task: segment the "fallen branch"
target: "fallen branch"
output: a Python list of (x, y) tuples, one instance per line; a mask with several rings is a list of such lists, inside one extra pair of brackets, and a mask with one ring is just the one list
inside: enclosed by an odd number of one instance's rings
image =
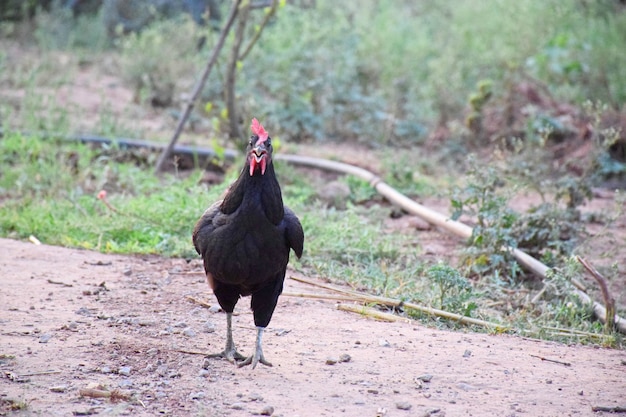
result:
[(540, 359), (543, 361), (550, 362), (563, 365), (566, 366), (571, 366), (571, 363), (567, 362), (564, 362), (547, 358), (536, 355), (531, 354), (530, 356), (533, 357)]
[(301, 277), (291, 276), (290, 278), (297, 281), (313, 285), (333, 291), (348, 295), (355, 298), (362, 302), (377, 304), (393, 307), (401, 307), (418, 311), (426, 314), (444, 318), (453, 321), (464, 324), (478, 325), (484, 327), (492, 328), (497, 331), (505, 331), (509, 329), (506, 326), (477, 319), (430, 307), (422, 306), (414, 303), (383, 297), (375, 296), (341, 288), (327, 284), (320, 283)]
[(412, 322), (413, 320), (395, 315), (394, 314), (382, 312), (375, 309), (363, 306), (359, 306), (343, 304), (338, 304), (336, 309), (343, 311), (351, 312), (359, 314), (379, 320), (390, 322)]

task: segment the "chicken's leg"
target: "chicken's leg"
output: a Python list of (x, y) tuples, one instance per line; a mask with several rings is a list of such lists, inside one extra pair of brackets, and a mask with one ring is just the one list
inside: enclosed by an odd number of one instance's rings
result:
[(245, 359), (245, 356), (236, 351), (236, 350), (232, 335), (232, 312), (226, 312), (227, 324), (227, 334), (226, 345), (224, 351), (215, 354), (211, 354), (207, 355), (207, 358), (223, 358), (227, 359), (230, 363), (236, 363), (241, 360)]
[(252, 364), (253, 370), (259, 362), (267, 366), (274, 366), (265, 359), (263, 354), (262, 347), (262, 334), (266, 327), (257, 326), (257, 335), (255, 353), (247, 358), (242, 362), (239, 363), (238, 366), (241, 367)]

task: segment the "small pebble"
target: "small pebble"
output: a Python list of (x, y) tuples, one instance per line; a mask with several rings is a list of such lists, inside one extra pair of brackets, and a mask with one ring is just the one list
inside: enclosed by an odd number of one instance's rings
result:
[(338, 361), (338, 359), (333, 357), (329, 357), (328, 359), (327, 357), (325, 364), (328, 365), (335, 365)]
[(251, 393), (248, 397), (249, 401), (256, 401), (260, 402), (263, 401), (263, 396), (257, 393)]
[(104, 366), (100, 368), (100, 372), (104, 374), (107, 374), (112, 372), (111, 368), (107, 366)]
[(210, 373), (209, 371), (205, 369), (201, 369), (198, 374), (198, 376), (206, 378), (207, 377), (211, 374)]
[(188, 327), (186, 323), (187, 322), (182, 321), (180, 322), (176, 322), (178, 323), (174, 324), (174, 327), (180, 328), (184, 328)]
[(413, 406), (409, 403), (405, 401), (401, 401), (396, 403), (396, 408), (402, 410), (410, 410), (412, 407)]
[(123, 366), (118, 369), (118, 374), (125, 376), (129, 376), (132, 368), (129, 366)]
[(458, 388), (465, 391), (471, 391), (476, 389), (475, 387), (469, 384), (463, 382), (459, 382), (457, 385)]
[(66, 385), (60, 385), (58, 386), (50, 387), (50, 391), (52, 392), (59, 393), (65, 393), (68, 388), (68, 386)]
[(391, 346), (389, 342), (387, 340), (383, 339), (379, 339), (379, 346), (384, 347), (389, 347)]
[(82, 307), (76, 311), (75, 314), (86, 316), (91, 316), (92, 314), (92, 313), (88, 308)]
[(191, 337), (195, 337), (196, 335), (196, 333), (192, 328), (188, 327), (184, 329), (182, 333), (183, 333), (184, 336)]
[(149, 349), (146, 352), (147, 355), (154, 355), (158, 353), (158, 349), (154, 347)]
[(221, 309), (219, 305), (213, 305), (207, 310), (211, 313), (218, 313)]
[(129, 379), (124, 379), (118, 382), (118, 386), (121, 388), (129, 388), (133, 386), (135, 384)]
[(274, 407), (270, 405), (266, 405), (268, 406), (264, 406), (259, 413), (261, 415), (269, 416), (273, 415), (274, 411)]
[(425, 382), (429, 382), (432, 380), (433, 376), (432, 374), (423, 374), (418, 376), (414, 379), (419, 380)]
[(584, 395), (584, 391), (583, 390), (579, 390), (581, 391), (578, 391), (578, 395), (583, 396)]
[(128, 276), (132, 275), (132, 269), (130, 268), (126, 268), (125, 270), (124, 268), (123, 275)]
[(472, 352), (469, 350), (465, 350), (463, 354), (463, 358), (464, 357), (466, 358), (471, 356)]
[(351, 356), (348, 354), (342, 354), (339, 358), (339, 362), (350, 362), (351, 360)]
[(41, 335), (39, 339), (39, 343), (47, 343), (51, 340), (52, 336), (52, 335), (47, 333), (42, 335)]
[(245, 404), (241, 402), (236, 402), (231, 405), (231, 409), (238, 410), (244, 410), (245, 408)]
[(205, 393), (201, 391), (202, 392), (191, 393), (189, 397), (192, 400), (196, 400), (205, 398), (206, 394)]

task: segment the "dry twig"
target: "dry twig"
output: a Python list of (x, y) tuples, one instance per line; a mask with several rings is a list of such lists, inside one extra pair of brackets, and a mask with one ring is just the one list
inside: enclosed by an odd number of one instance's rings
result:
[(418, 311), (426, 314), (444, 318), (464, 324), (471, 324), (491, 328), (497, 331), (505, 331), (509, 329), (501, 325), (465, 316), (430, 307), (422, 306), (417, 304), (394, 299), (370, 295), (325, 284), (320, 283), (301, 277), (291, 276), (291, 279), (330, 290), (348, 295), (357, 299), (362, 302), (384, 305), (391, 307), (401, 307)]
[(531, 354), (530, 356), (533, 357), (540, 359), (543, 361), (555, 363), (560, 364), (566, 366), (571, 366), (571, 363), (567, 362), (564, 362), (547, 358), (536, 355)]
[(207, 308), (211, 308), (212, 306), (212, 305), (206, 302), (195, 298), (191, 296), (187, 296), (186, 298), (190, 301), (203, 307)]
[(79, 389), (79, 395), (84, 397), (97, 398), (108, 398), (112, 401), (118, 401), (122, 400), (127, 401), (131, 398), (128, 394), (125, 394), (118, 390), (112, 390), (112, 391), (97, 389), (89, 388)]
[(174, 351), (185, 354), (200, 355), (206, 356), (208, 355), (206, 352), (192, 351), (185, 350), (181, 349), (179, 349)]
[(66, 287), (73, 287), (73, 285), (58, 281), (55, 281), (51, 279), (48, 279), (47, 282), (53, 284), (60, 285)]
[(602, 411), (600, 412), (620, 413), (626, 413), (626, 406), (616, 406), (612, 407), (608, 406), (593, 406), (591, 410), (595, 412)]
[(363, 306), (359, 306), (343, 304), (338, 304), (336, 309), (343, 311), (351, 312), (359, 314), (379, 320), (390, 322), (394, 322), (398, 321), (405, 322), (412, 322), (413, 320), (395, 315), (394, 314), (382, 312), (375, 309)]
[(615, 309), (615, 300), (610, 294), (607, 281), (593, 266), (580, 256), (576, 256), (577, 261), (582, 264), (598, 283), (600, 287), (604, 301), (606, 310), (604, 319), (605, 323), (605, 329), (606, 333), (612, 333), (616, 324)]
[(283, 292), (282, 296), (294, 297), (314, 299), (321, 299), (341, 301), (359, 301), (359, 299), (348, 295), (323, 294), (313, 293), (301, 293), (287, 292)]

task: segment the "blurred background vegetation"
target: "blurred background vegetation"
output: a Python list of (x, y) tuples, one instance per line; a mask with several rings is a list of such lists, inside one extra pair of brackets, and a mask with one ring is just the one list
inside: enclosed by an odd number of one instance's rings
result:
[[(624, 200), (615, 194), (615, 205), (603, 211), (580, 210), (600, 189), (626, 189), (626, 5), (618, 0), (458, 0), (446, 2), (406, 0), (283, 0), (248, 55), (237, 62), (235, 91), (239, 126), (244, 133), (252, 116), (261, 119), (283, 151), (355, 160), (413, 198), (443, 202), (450, 214), (475, 226), (475, 234), (465, 248), (432, 255), (410, 227), (389, 227), (389, 218), (403, 217), (359, 180), (313, 174), (280, 164), (278, 169), (286, 201), (301, 216), (307, 236), (306, 256), (294, 266), (308, 273), (348, 283), (378, 294), (408, 299), (516, 325), (545, 336), (548, 328), (567, 326), (586, 332), (602, 332), (597, 323), (589, 323), (590, 310), (568, 295), (572, 279), (584, 275), (571, 262), (572, 254), (590, 255), (618, 289), (626, 288), (617, 266), (626, 251), (624, 237), (609, 235), (623, 213)], [(83, 133), (166, 142), (219, 35), (231, 2), (226, 0), (8, 0), (0, 3), (0, 168), (0, 235), (24, 239), (34, 235), (46, 243), (125, 253), (148, 253), (195, 258), (188, 234), (197, 218), (237, 175), (238, 166), (223, 157), (225, 148), (240, 149), (242, 144), (231, 130), (225, 97), (228, 54), (235, 40), (231, 33), (180, 141), (214, 148), (218, 153), (206, 172), (174, 160), (171, 172), (157, 178), (150, 172), (157, 156), (148, 151), (70, 144), (57, 137)], [(547, 283), (539, 284), (525, 275), (501, 245), (523, 248), (557, 271)], [(261, 7), (250, 12), (246, 35), (249, 40), (259, 29), (269, 9)], [(517, 196), (528, 192), (534, 197), (520, 207), (513, 207)], [(112, 210), (95, 196), (106, 189)], [(544, 298), (528, 305), (538, 290)]]

